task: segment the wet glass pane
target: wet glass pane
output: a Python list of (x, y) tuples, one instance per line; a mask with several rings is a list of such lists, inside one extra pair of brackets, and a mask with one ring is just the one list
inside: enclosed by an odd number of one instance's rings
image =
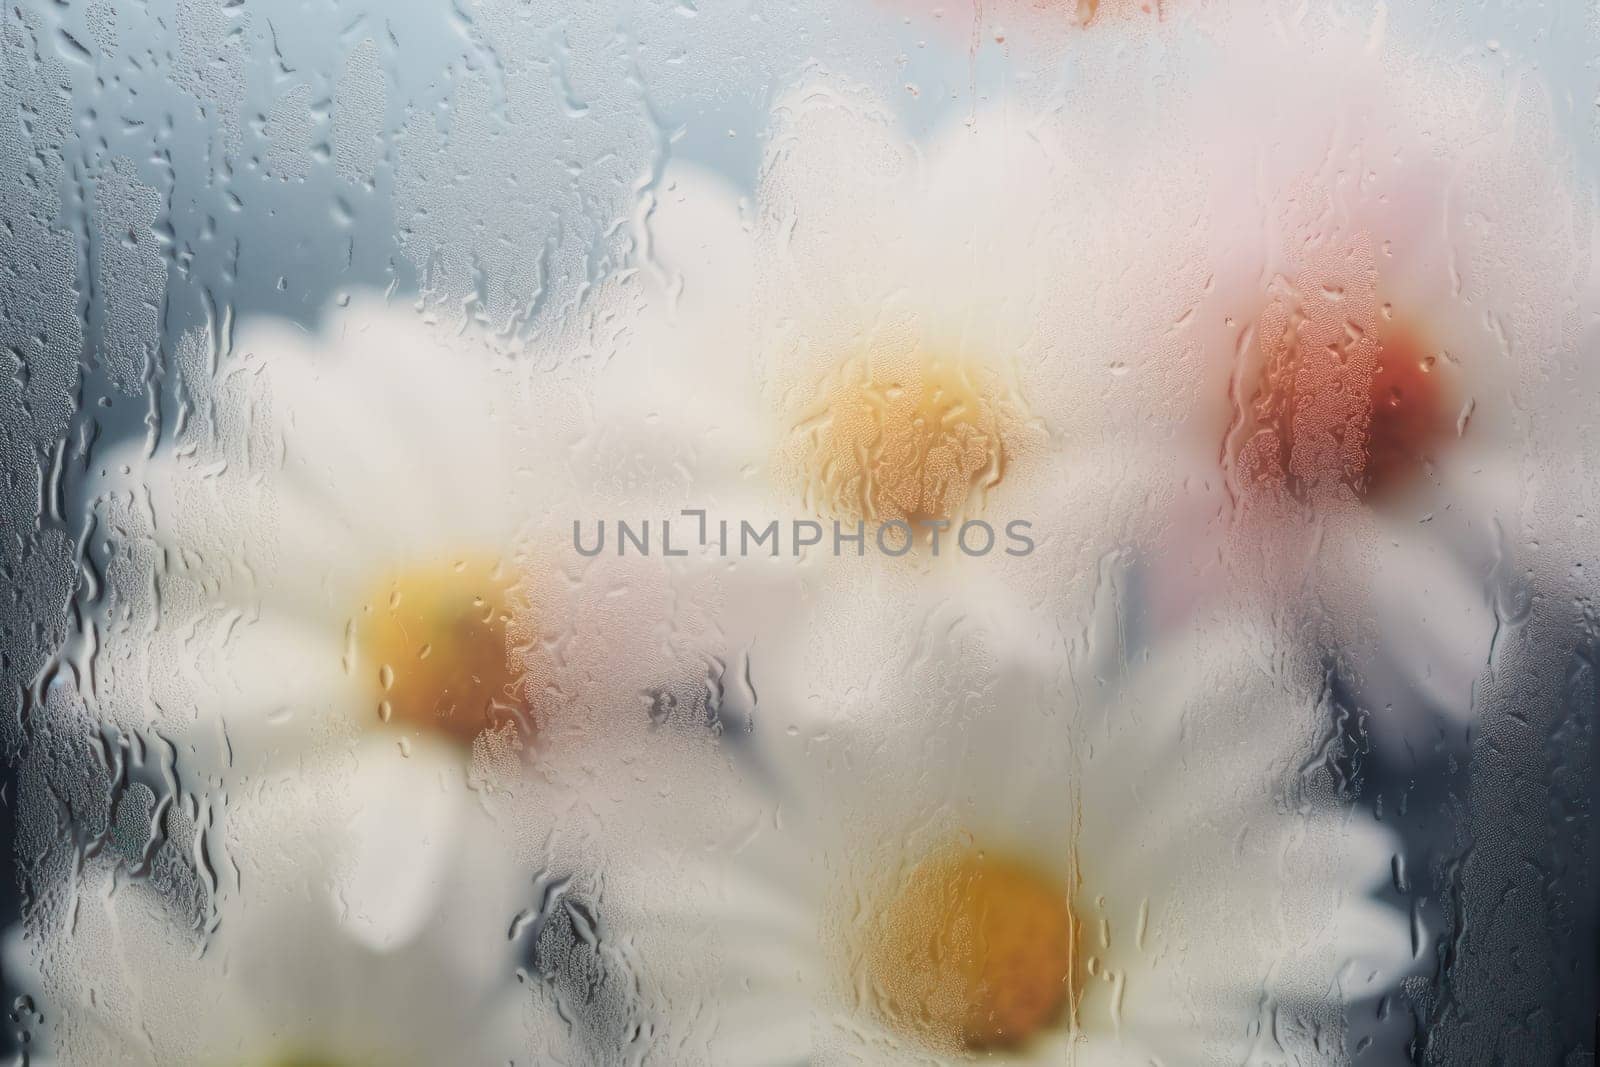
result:
[(1600, 412), (1600, 16), (1592, 3), (1238, 0), (817, 0), (813, 3), (248, 0), (27, 0), (0, 13), (4, 580), (3, 1054), (22, 1064), (248, 1067), (483, 1064), (1593, 1064), (1600, 997), (1596, 820)]

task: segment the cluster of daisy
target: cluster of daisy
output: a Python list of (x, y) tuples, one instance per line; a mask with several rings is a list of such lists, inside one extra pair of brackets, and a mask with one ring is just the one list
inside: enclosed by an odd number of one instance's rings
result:
[[(1330, 655), (1374, 708), (1441, 707), (1463, 717), (1511, 604), (1495, 586), (1530, 465), (1516, 398), (1575, 329), (1583, 210), (1537, 99), (1506, 100), (1462, 70), (1429, 68), (1378, 34), (1193, 21), (1171, 4), (1079, 3), (1072, 45), (1167, 49), (1179, 71), (1141, 136), (1113, 126), (1087, 89), (1055, 111), (996, 105), (917, 145), (863, 88), (815, 72), (779, 102), (753, 198), (684, 163), (668, 166), (640, 258), (510, 357), (471, 327), (393, 300), (337, 308), (320, 331), (246, 322), (213, 375), (201, 348), (185, 348), (182, 432), (103, 456), (90, 507), (109, 547), (79, 643), (34, 713), (43, 755), (97, 768), (66, 812), (108, 799), (103, 825), (40, 851), (38, 895), (6, 958), (44, 1011), (40, 1042), (61, 1062), (191, 1064), (1006, 1062), (1339, 1062), (1349, 1057), (1348, 1010), (1395, 993), (1423, 952), (1403, 912), (1379, 900), (1397, 840), (1343, 790), (1330, 724)], [(690, 508), (792, 523), (1032, 524), (1028, 554), (621, 554), (572, 551), (574, 521)]]

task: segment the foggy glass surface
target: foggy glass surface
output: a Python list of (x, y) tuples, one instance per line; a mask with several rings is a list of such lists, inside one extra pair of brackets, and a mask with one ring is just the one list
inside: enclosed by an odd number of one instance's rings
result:
[(1597, 1036), (1596, 623), (1600, 14), (1591, 5), (1175, 0), (586, 4), (74, 1), (5, 9), (1, 212), (4, 564), (5, 1051), (23, 1063), (232, 1065), (514, 1063), (1593, 1063)]

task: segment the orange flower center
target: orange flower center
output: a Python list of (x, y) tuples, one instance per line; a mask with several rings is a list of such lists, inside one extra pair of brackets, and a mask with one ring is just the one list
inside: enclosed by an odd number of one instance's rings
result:
[(382, 582), (378, 595), (364, 607), (357, 623), (357, 650), (361, 669), (371, 672), (380, 720), (417, 730), (432, 731), (469, 746), (478, 733), (507, 719), (519, 677), (508, 655), (507, 638), (513, 573), (496, 561), (475, 560), (400, 572)]
[(981, 492), (1000, 483), (1008, 469), (1007, 432), (1017, 416), (998, 379), (981, 367), (919, 351), (876, 353), (847, 362), (825, 387), (823, 409), (800, 425), (807, 495), (815, 505), (836, 514), (874, 521), (950, 521), (963, 513)]
[(1066, 890), (1051, 877), (1020, 860), (965, 848), (937, 852), (913, 869), (884, 908), (864, 960), (880, 994), (882, 1009), (893, 1023), (939, 1045), (959, 1045), (978, 1050), (1018, 1046), (1059, 1021), (1071, 995), (1073, 976), (1073, 919)]

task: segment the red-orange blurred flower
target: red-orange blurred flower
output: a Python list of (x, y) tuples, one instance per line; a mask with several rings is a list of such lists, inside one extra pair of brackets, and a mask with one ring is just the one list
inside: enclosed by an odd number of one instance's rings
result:
[(1283, 490), (1299, 502), (1314, 503), (1348, 495), (1369, 504), (1381, 504), (1423, 477), (1437, 452), (1457, 433), (1454, 370), (1430, 342), (1426, 325), (1384, 300), (1370, 239), (1363, 235), (1346, 248), (1327, 249), (1312, 257), (1293, 282), (1280, 284), (1256, 321), (1253, 356), (1260, 362), (1253, 372), (1241, 368), (1244, 388), (1235, 398), (1240, 407), (1225, 450), (1242, 487)]

